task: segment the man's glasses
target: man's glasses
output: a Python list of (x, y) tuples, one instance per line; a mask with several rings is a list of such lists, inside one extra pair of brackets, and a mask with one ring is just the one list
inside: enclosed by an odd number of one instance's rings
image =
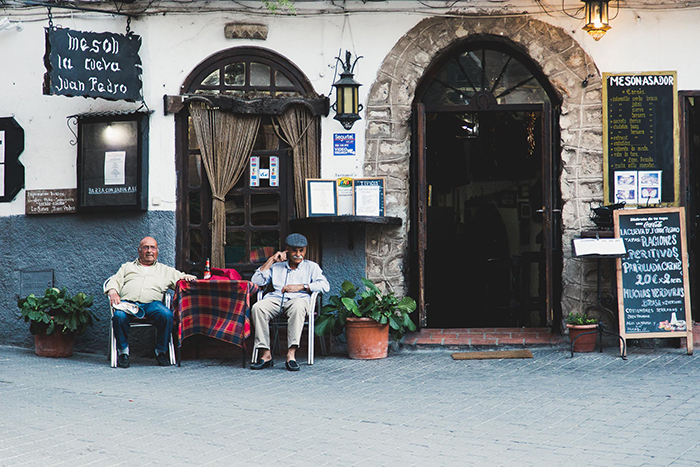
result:
[(141, 250), (152, 250), (157, 251), (158, 249), (158, 247), (157, 246), (153, 246), (145, 245), (140, 247)]

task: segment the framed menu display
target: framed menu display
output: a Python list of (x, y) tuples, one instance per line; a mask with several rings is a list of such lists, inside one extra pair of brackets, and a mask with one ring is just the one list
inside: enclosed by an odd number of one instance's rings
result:
[(337, 183), (335, 179), (306, 179), (306, 185), (307, 211), (306, 213), (307, 217), (328, 216), (333, 216), (337, 215)]
[(620, 203), (649, 207), (655, 205), (678, 206), (680, 198), (680, 157), (679, 149), (680, 145), (677, 92), (677, 77), (675, 71), (661, 72), (621, 73), (603, 73), (603, 124), (605, 204)]
[(357, 178), (353, 180), (354, 200), (354, 208), (355, 216), (385, 216), (385, 178), (379, 177), (377, 178)]

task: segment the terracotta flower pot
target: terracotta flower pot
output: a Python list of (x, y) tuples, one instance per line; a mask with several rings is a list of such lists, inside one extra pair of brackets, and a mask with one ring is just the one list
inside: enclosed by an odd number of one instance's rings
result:
[(345, 326), (349, 359), (375, 359), (386, 358), (388, 351), (389, 324), (381, 324), (369, 318), (347, 318)]
[(34, 335), (35, 339), (35, 351), (36, 355), (47, 357), (56, 357), (58, 358), (69, 357), (73, 355), (75, 337), (75, 333), (64, 334), (60, 332), (55, 332), (49, 336), (44, 333)]
[(597, 329), (598, 324), (576, 325), (567, 324), (566, 326), (569, 330), (569, 334), (571, 342), (574, 342), (574, 346), (573, 350), (576, 352), (591, 352), (595, 350), (598, 334), (597, 332), (585, 335), (577, 339), (579, 335), (593, 331)]

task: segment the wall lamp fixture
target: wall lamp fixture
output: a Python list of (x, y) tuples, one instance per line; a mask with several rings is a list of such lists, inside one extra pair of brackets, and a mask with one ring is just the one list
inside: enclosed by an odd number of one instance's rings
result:
[(353, 71), (358, 60), (363, 57), (357, 56), (351, 66), (351, 53), (346, 51), (345, 63), (338, 57), (335, 58), (343, 65), (343, 70), (338, 81), (332, 84), (336, 89), (336, 101), (332, 107), (336, 112), (334, 119), (338, 120), (346, 130), (350, 130), (355, 122), (360, 119), (359, 112), (364, 108), (359, 102), (359, 88), (361, 84), (355, 81)]

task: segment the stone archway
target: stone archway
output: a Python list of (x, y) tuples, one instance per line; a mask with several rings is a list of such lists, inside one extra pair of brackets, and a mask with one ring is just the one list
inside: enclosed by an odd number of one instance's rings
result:
[(561, 152), (561, 190), (563, 205), (563, 233), (564, 257), (562, 310), (579, 309), (584, 300), (584, 272), (580, 262), (571, 260), (570, 239), (584, 227), (591, 225), (589, 218), (589, 203), (603, 200), (602, 145), (602, 86), (601, 77), (592, 59), (564, 30), (541, 21), (525, 17), (494, 18), (481, 16), (458, 18), (435, 17), (423, 20), (400, 39), (384, 60), (369, 91), (367, 107), (366, 148), (364, 167), (364, 176), (382, 176), (387, 178), (386, 202), (388, 215), (401, 217), (405, 221), (401, 228), (368, 228), (366, 243), (367, 278), (401, 292), (407, 292), (408, 238), (410, 215), (410, 193), (409, 178), (411, 151), (411, 111), (416, 87), (434, 59), (451, 45), (474, 34), (486, 34), (506, 38), (526, 51), (547, 77), (562, 99), (560, 116)]

